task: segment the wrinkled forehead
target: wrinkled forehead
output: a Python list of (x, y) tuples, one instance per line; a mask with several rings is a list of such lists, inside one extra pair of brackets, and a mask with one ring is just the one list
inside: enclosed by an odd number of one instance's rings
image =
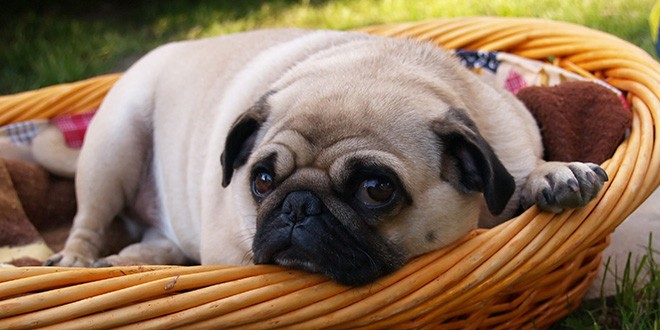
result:
[(401, 150), (391, 143), (390, 138), (377, 129), (378, 123), (365, 123), (360, 119), (344, 117), (338, 114), (334, 116), (326, 114), (303, 114), (288, 119), (282, 123), (273, 127), (272, 133), (267, 135), (262, 143), (264, 145), (277, 145), (282, 146), (295, 156), (295, 162), (298, 167), (304, 167), (308, 166), (322, 168), (328, 168), (332, 160), (343, 154), (354, 154), (364, 150), (378, 150), (382, 152), (391, 154), (395, 157), (403, 156)]
[[(310, 143), (319, 148), (325, 148), (340, 141), (358, 137), (371, 138), (377, 142), (387, 144), (387, 139), (396, 134), (401, 140), (426, 132), (410, 132), (410, 127), (427, 128), (432, 118), (436, 116), (442, 106), (434, 96), (419, 90), (415, 94), (410, 87), (403, 88), (399, 85), (382, 81), (376, 82), (347, 82), (343, 79), (338, 79), (339, 83), (325, 79), (312, 79), (295, 83), (298, 86), (275, 92), (267, 100), (271, 112), (268, 120), (273, 127), (270, 134), (275, 134), (280, 131), (293, 130), (303, 135)], [(388, 148), (394, 146), (383, 145)]]

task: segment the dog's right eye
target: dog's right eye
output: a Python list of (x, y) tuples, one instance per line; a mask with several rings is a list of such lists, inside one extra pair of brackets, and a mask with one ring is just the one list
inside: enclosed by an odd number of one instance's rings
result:
[(394, 198), (396, 191), (396, 186), (392, 181), (385, 177), (379, 177), (368, 178), (361, 183), (357, 191), (356, 196), (359, 200), (367, 206), (372, 208), (379, 207), (389, 204)]
[(256, 174), (252, 186), (253, 194), (258, 198), (264, 198), (273, 190), (274, 186), (274, 180), (272, 176), (269, 172), (262, 171)]

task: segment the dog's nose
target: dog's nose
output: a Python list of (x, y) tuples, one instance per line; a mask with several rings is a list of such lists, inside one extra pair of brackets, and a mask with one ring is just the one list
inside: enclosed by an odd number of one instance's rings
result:
[(310, 191), (296, 191), (288, 194), (285, 199), (282, 206), (282, 213), (288, 215), (290, 221), (294, 223), (302, 221), (307, 217), (321, 214), (322, 212), (323, 205), (320, 199)]

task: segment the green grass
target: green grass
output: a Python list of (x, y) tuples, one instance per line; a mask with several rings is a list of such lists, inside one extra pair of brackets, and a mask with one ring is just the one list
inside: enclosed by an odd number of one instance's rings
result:
[(4, 4), (0, 16), (0, 94), (6, 94), (89, 77), (104, 73), (122, 70), (136, 58), (150, 49), (168, 41), (203, 37), (257, 28), (290, 26), (312, 28), (349, 29), (375, 24), (408, 21), (417, 21), (437, 17), (478, 16), (482, 15), (538, 17), (573, 22), (611, 33), (640, 46), (650, 52), (652, 48), (647, 20), (648, 15), (655, 0), (493, 0), (486, 2), (479, 0), (439, 0), (435, 1), (369, 0), (316, 1), (310, 0), (242, 1), (182, 0), (160, 1), (135, 0), (109, 1), (94, 0), (86, 1), (40, 1), (28, 0)]
[[(653, 49), (647, 19), (654, 0), (490, 0), (444, 0), (428, 1), (385, 0), (293, 1), (279, 0), (266, 2), (251, 0), (240, 1), (184, 0), (158, 1), (136, 0), (43, 1), (27, 0), (4, 3), (0, 16), (0, 94), (8, 94), (59, 83), (74, 81), (108, 72), (122, 71), (139, 56), (158, 45), (169, 41), (205, 37), (257, 28), (280, 27), (326, 28), (346, 30), (375, 24), (423, 20), (438, 17), (483, 16), (536, 17), (576, 23), (614, 34), (652, 53)], [(654, 253), (650, 252), (640, 265), (628, 267), (628, 275), (619, 279), (620, 291), (616, 298), (588, 304), (558, 324), (557, 329), (658, 329), (660, 321), (660, 271)], [(650, 284), (633, 290), (641, 267), (650, 268), (652, 276)]]
[[(659, 261), (660, 251), (652, 250), (651, 245), (652, 237), (650, 235), (647, 253), (639, 260), (635, 261), (629, 256), (624, 270), (608, 268), (607, 276), (602, 281), (609, 281), (614, 280), (616, 284), (616, 296), (584, 302), (579, 310), (570, 315), (553, 327), (555, 329), (573, 329), (577, 330), (588, 329), (625, 329), (629, 330), (646, 329), (660, 330), (660, 265)], [(608, 259), (606, 267), (610, 264)]]

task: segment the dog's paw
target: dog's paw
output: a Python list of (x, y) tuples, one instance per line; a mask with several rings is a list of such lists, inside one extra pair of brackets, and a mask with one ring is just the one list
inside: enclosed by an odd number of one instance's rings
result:
[(81, 267), (91, 267), (93, 263), (97, 260), (102, 251), (105, 251), (99, 243), (104, 241), (102, 236), (96, 231), (80, 227), (73, 227), (63, 249), (50, 257), (44, 263), (45, 266)]
[(143, 265), (146, 263), (128, 257), (124, 257), (119, 255), (111, 255), (100, 259), (94, 262), (91, 266), (97, 268), (117, 266), (128, 266)]
[(541, 210), (557, 213), (570, 208), (576, 208), (584, 205), (597, 196), (604, 184), (608, 179), (607, 173), (598, 165), (590, 163), (573, 162), (569, 163), (559, 162), (546, 162), (535, 169), (529, 176), (523, 188), (521, 195), (521, 204), (525, 209), (536, 203)]
[(89, 267), (95, 262), (94, 258), (80, 254), (64, 251), (53, 255), (47, 259), (44, 263), (45, 266), (51, 266), (74, 267)]

